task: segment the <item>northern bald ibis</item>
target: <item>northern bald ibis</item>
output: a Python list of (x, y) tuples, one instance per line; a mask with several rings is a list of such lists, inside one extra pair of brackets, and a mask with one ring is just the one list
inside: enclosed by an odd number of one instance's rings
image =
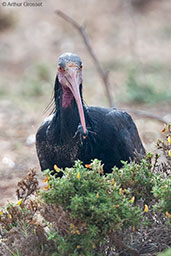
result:
[[(65, 53), (59, 57), (58, 66), (58, 70), (55, 83), (54, 90), (55, 109), (54, 113), (47, 118), (40, 127), (36, 136), (36, 147), (40, 165), (42, 170), (48, 169), (53, 170), (55, 165), (61, 168), (70, 167), (73, 165), (75, 160), (80, 159), (85, 164), (90, 163), (92, 159), (96, 158), (100, 160), (104, 163), (104, 172), (109, 173), (113, 171), (111, 169), (114, 165), (120, 168), (122, 165), (121, 160), (128, 161), (133, 160), (136, 152), (144, 155), (145, 151), (139, 136), (134, 122), (129, 114), (114, 108), (107, 108), (101, 107), (85, 106), (82, 94), (82, 61), (78, 55), (70, 53)], [(61, 172), (58, 176), (62, 176)]]

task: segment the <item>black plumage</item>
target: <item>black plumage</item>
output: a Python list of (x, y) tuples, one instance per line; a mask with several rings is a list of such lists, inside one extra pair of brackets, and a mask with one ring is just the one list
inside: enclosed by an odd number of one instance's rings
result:
[(96, 158), (100, 160), (104, 163), (104, 172), (107, 173), (111, 172), (111, 169), (115, 164), (118, 168), (122, 166), (121, 160), (129, 161), (135, 157), (135, 152), (145, 155), (145, 151), (140, 139), (136, 126), (131, 117), (128, 113), (113, 108), (91, 107), (85, 106), (82, 96), (82, 64), (80, 58), (76, 55), (66, 53), (59, 58), (59, 65), (55, 83), (54, 91), (55, 109), (54, 113), (47, 118), (38, 130), (36, 137), (36, 147), (40, 165), (42, 170), (48, 169), (53, 170), (55, 163), (59, 168), (71, 167), (74, 163), (75, 160), (79, 159), (85, 164), (89, 164), (92, 159)]

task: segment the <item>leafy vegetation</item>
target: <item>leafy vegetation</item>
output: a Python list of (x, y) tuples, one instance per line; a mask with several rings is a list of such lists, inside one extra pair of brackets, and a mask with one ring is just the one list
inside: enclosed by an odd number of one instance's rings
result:
[(164, 252), (159, 254), (159, 256), (170, 256), (171, 254), (171, 249), (169, 249)]
[[(63, 256), (68, 255), (73, 256), (82, 255), (86, 256), (101, 255), (118, 255), (122, 253), (126, 255), (138, 255), (148, 253), (153, 255), (168, 248), (171, 244), (170, 237), (170, 228), (171, 206), (170, 202), (171, 190), (171, 180), (169, 174), (171, 170), (171, 158), (170, 154), (171, 146), (171, 125), (164, 129), (162, 133), (166, 133), (166, 140), (157, 142), (157, 147), (161, 150), (162, 158), (165, 157), (165, 161), (161, 162), (159, 154), (154, 155), (148, 153), (145, 158), (130, 163), (124, 162), (121, 169), (114, 167), (111, 174), (103, 175), (103, 166), (99, 160), (95, 159), (84, 167), (80, 161), (76, 161), (73, 167), (62, 170), (55, 166), (56, 172), (63, 171), (65, 175), (60, 179), (49, 170), (45, 171), (45, 186), (43, 190), (38, 189), (38, 184), (35, 171), (30, 171), (27, 176), (18, 185), (17, 194), (19, 200), (17, 204), (9, 203), (0, 213), (0, 221), (2, 226), (1, 235), (4, 246), (2, 249), (3, 255), (42, 255)], [(160, 235), (162, 231), (162, 238)]]
[(127, 97), (126, 97), (128, 101), (139, 103), (152, 103), (165, 101), (166, 102), (170, 102), (171, 100), (171, 93), (166, 89), (161, 89), (159, 92), (155, 90), (154, 83), (154, 82), (149, 79), (146, 79), (146, 80), (142, 82), (138, 77), (134, 70), (131, 70), (129, 73), (127, 83), (126, 82), (127, 88)]
[(131, 226), (138, 225), (142, 218), (142, 210), (130, 202), (130, 194), (121, 192), (123, 191), (119, 184), (115, 183), (111, 175), (106, 176), (101, 175), (102, 167), (98, 160), (94, 160), (90, 168), (90, 169), (85, 168), (80, 161), (77, 161), (74, 167), (69, 169), (65, 169), (63, 179), (55, 178), (49, 171), (47, 174), (49, 178), (48, 182), (50, 187), (48, 191), (42, 193), (43, 198), (47, 204), (52, 204), (62, 207), (63, 210), (69, 214), (70, 220), (68, 229), (70, 229), (68, 233), (64, 236), (57, 232), (54, 239), (57, 240), (57, 249), (60, 253), (60, 255), (81, 255), (79, 254), (88, 255), (95, 255), (96, 249), (104, 245), (109, 234), (117, 230)]

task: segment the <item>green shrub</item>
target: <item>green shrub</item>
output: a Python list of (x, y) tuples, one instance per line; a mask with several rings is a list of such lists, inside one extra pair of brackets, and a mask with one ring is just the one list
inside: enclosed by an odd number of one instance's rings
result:
[(141, 81), (138, 77), (135, 70), (130, 70), (132, 71), (129, 71), (127, 82), (126, 84), (127, 88), (127, 97), (126, 97), (128, 101), (139, 103), (146, 103), (163, 102), (161, 101), (170, 102), (171, 100), (171, 95), (170, 91), (162, 89), (161, 88), (160, 92), (156, 91), (154, 86), (155, 82), (153, 82), (150, 80), (146, 79), (145, 81)]
[(63, 208), (63, 210), (69, 214), (68, 222), (71, 230), (64, 236), (59, 233), (61, 232), (51, 230), (50, 239), (55, 240), (57, 245), (57, 249), (61, 255), (96, 255), (97, 248), (102, 247), (108, 238), (110, 233), (120, 230), (124, 227), (125, 228), (136, 226), (142, 219), (142, 210), (130, 202), (131, 194), (123, 192), (119, 184), (115, 183), (113, 180), (113, 176), (109, 174), (105, 176), (101, 175), (102, 167), (98, 160), (94, 160), (92, 164), (91, 163), (92, 168), (88, 169), (83, 166), (80, 161), (76, 161), (74, 168), (65, 168), (63, 179), (56, 178), (49, 172), (45, 173), (49, 178), (48, 184), (49, 182), (50, 189), (41, 193), (43, 199), (46, 204), (52, 204)]
[(157, 255), (160, 256), (170, 256), (171, 254), (171, 248), (167, 250)]
[(159, 180), (161, 179), (157, 180), (156, 179), (156, 183), (154, 187), (153, 188), (153, 193), (154, 195), (159, 201), (155, 206), (156, 209), (161, 209), (164, 213), (169, 212), (167, 213), (171, 213), (171, 178), (167, 178), (169, 179)]
[(141, 164), (135, 163), (136, 162), (129, 163), (122, 161), (123, 165), (123, 166), (120, 170), (116, 167), (113, 168), (113, 174), (112, 174), (115, 181), (119, 184), (125, 189), (129, 189), (133, 196), (136, 196), (137, 199), (140, 198), (146, 199), (147, 201), (151, 200), (152, 194), (152, 187), (153, 187), (156, 176), (154, 174), (151, 169), (152, 168), (152, 164), (151, 163), (153, 155), (149, 153), (148, 153), (144, 159), (142, 159)]

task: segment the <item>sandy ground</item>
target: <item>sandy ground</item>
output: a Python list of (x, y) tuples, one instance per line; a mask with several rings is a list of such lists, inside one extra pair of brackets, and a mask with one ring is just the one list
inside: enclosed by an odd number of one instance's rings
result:
[[(73, 27), (55, 15), (54, 10), (59, 9), (64, 11), (80, 23), (85, 25), (93, 48), (104, 69), (109, 71), (109, 78), (111, 86), (111, 94), (117, 107), (125, 109), (136, 109), (145, 110), (171, 121), (171, 102), (157, 102), (150, 104), (125, 103), (126, 80), (132, 67), (136, 68), (142, 81), (151, 81), (156, 91), (164, 90), (171, 91), (171, 1), (167, 0), (160, 1), (152, 0), (146, 5), (139, 8), (131, 5), (131, 1), (117, 0), (113, 1), (109, 0), (105, 1), (91, 0), (69, 1), (65, 0), (61, 1), (44, 0), (42, 3), (43, 7), (0, 7), (0, 17), (5, 14), (11, 22), (12, 26), (0, 30), (0, 191), (1, 195), (0, 206), (6, 204), (7, 200), (15, 199), (16, 184), (26, 173), (29, 168), (36, 168), (40, 179), (42, 180), (35, 149), (34, 140), (35, 133), (42, 121), (48, 113), (42, 114), (50, 99), (53, 88), (54, 79), (56, 74), (57, 58), (62, 52), (74, 52), (80, 55), (83, 61), (84, 71), (84, 97), (87, 105), (100, 105), (107, 106), (107, 100), (104, 93), (103, 85), (96, 71), (95, 67), (79, 34)], [(132, 115), (137, 125), (140, 135), (147, 150), (153, 150), (157, 139), (161, 137), (161, 132), (163, 124), (155, 120), (145, 118), (141, 116)]]

